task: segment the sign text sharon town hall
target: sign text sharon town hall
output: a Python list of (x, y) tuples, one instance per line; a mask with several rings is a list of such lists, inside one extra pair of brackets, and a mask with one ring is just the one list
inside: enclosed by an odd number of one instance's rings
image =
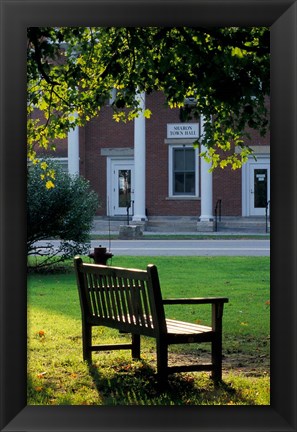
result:
[(197, 138), (199, 137), (198, 132), (199, 123), (192, 123), (188, 124), (182, 123), (177, 123), (173, 124), (167, 124), (167, 138)]

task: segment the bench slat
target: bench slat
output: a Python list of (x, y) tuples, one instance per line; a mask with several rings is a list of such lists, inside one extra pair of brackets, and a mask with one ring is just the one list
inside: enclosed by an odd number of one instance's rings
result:
[(149, 299), (148, 301), (147, 290), (144, 281), (141, 281), (141, 294), (143, 306), (143, 310), (145, 315), (145, 325), (149, 328), (153, 328), (153, 322), (149, 305)]
[(130, 343), (122, 344), (111, 344), (93, 345), (91, 348), (92, 351), (100, 351), (117, 350), (130, 349), (132, 348), (132, 344)]
[(175, 320), (167, 319), (166, 320), (167, 329), (168, 333), (179, 334), (198, 334), (212, 331), (212, 327), (206, 326), (179, 321)]
[(224, 297), (205, 297), (201, 298), (171, 298), (163, 299), (163, 304), (166, 305), (175, 305), (180, 304), (178, 305), (185, 304), (211, 304), (224, 303), (228, 303), (228, 298)]
[(168, 366), (168, 370), (171, 372), (169, 373), (185, 372), (206, 371), (210, 371), (213, 369), (213, 365), (211, 363), (209, 364), (194, 364), (190, 365), (174, 366)]
[(118, 282), (119, 290), (118, 288), (119, 301), (121, 306), (122, 318), (123, 321), (126, 322), (126, 318), (128, 314), (126, 299), (125, 294), (125, 290), (123, 286), (123, 282), (121, 277), (118, 276)]

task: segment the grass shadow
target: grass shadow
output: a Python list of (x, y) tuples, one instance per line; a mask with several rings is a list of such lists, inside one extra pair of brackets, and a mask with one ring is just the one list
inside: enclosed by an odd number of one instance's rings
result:
[(225, 382), (215, 386), (208, 373), (192, 374), (185, 373), (169, 375), (168, 384), (165, 389), (160, 389), (156, 377), (155, 368), (150, 364), (145, 361), (141, 360), (129, 363), (127, 362), (112, 366), (104, 367), (94, 363), (88, 365), (90, 374), (97, 390), (99, 399), (106, 405), (164, 405), (255, 405), (255, 402), (251, 396), (246, 397), (240, 389), (235, 388), (231, 383)]

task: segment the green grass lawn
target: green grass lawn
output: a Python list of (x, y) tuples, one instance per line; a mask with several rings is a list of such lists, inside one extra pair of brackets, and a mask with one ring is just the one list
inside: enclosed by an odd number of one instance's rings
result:
[[(188, 405), (268, 405), (270, 400), (269, 357), (270, 333), (270, 262), (269, 257), (113, 257), (112, 265), (139, 268), (145, 268), (148, 263), (154, 263), (158, 267), (163, 297), (228, 296), (230, 302), (225, 305), (223, 321), (223, 385), (218, 389), (214, 387), (208, 373), (184, 373), (170, 376), (170, 386), (166, 392), (158, 394), (155, 377), (155, 339), (142, 338), (142, 361), (132, 361), (130, 351), (116, 351), (108, 353), (94, 353), (92, 368), (83, 362), (81, 344), (81, 319), (75, 278), (71, 263), (67, 264), (67, 271), (45, 274), (32, 272), (28, 276), (28, 405)], [(166, 306), (167, 317), (209, 324), (210, 306)], [(184, 345), (170, 347), (171, 357), (175, 362), (196, 356), (205, 357), (209, 351), (209, 345)], [(93, 331), (98, 343), (110, 343), (115, 340), (127, 339), (129, 335), (120, 335), (112, 329), (100, 328)]]

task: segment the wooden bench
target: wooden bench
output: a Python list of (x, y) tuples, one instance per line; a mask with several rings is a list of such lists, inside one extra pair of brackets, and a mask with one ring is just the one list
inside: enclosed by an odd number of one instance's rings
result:
[[(211, 371), (213, 380), (217, 383), (222, 380), (222, 320), (224, 303), (229, 301), (224, 297), (164, 299), (162, 297), (157, 269), (155, 265), (148, 265), (146, 270), (139, 270), (84, 263), (80, 257), (75, 257), (74, 261), (82, 316), (82, 327), (83, 359), (92, 362), (92, 351), (131, 349), (133, 358), (140, 359), (140, 335), (156, 338), (157, 364), (157, 376), (159, 384), (166, 384), (168, 374), (185, 371), (199, 371), (204, 370)], [(196, 364), (177, 366), (168, 366), (168, 346), (172, 344), (201, 343), (211, 342), (211, 362), (207, 364)], [(169, 319), (165, 318), (164, 305), (173, 305), (176, 304), (212, 304), (212, 327)], [(120, 331), (133, 334), (131, 343), (92, 346), (92, 326), (104, 326), (116, 329)]]

